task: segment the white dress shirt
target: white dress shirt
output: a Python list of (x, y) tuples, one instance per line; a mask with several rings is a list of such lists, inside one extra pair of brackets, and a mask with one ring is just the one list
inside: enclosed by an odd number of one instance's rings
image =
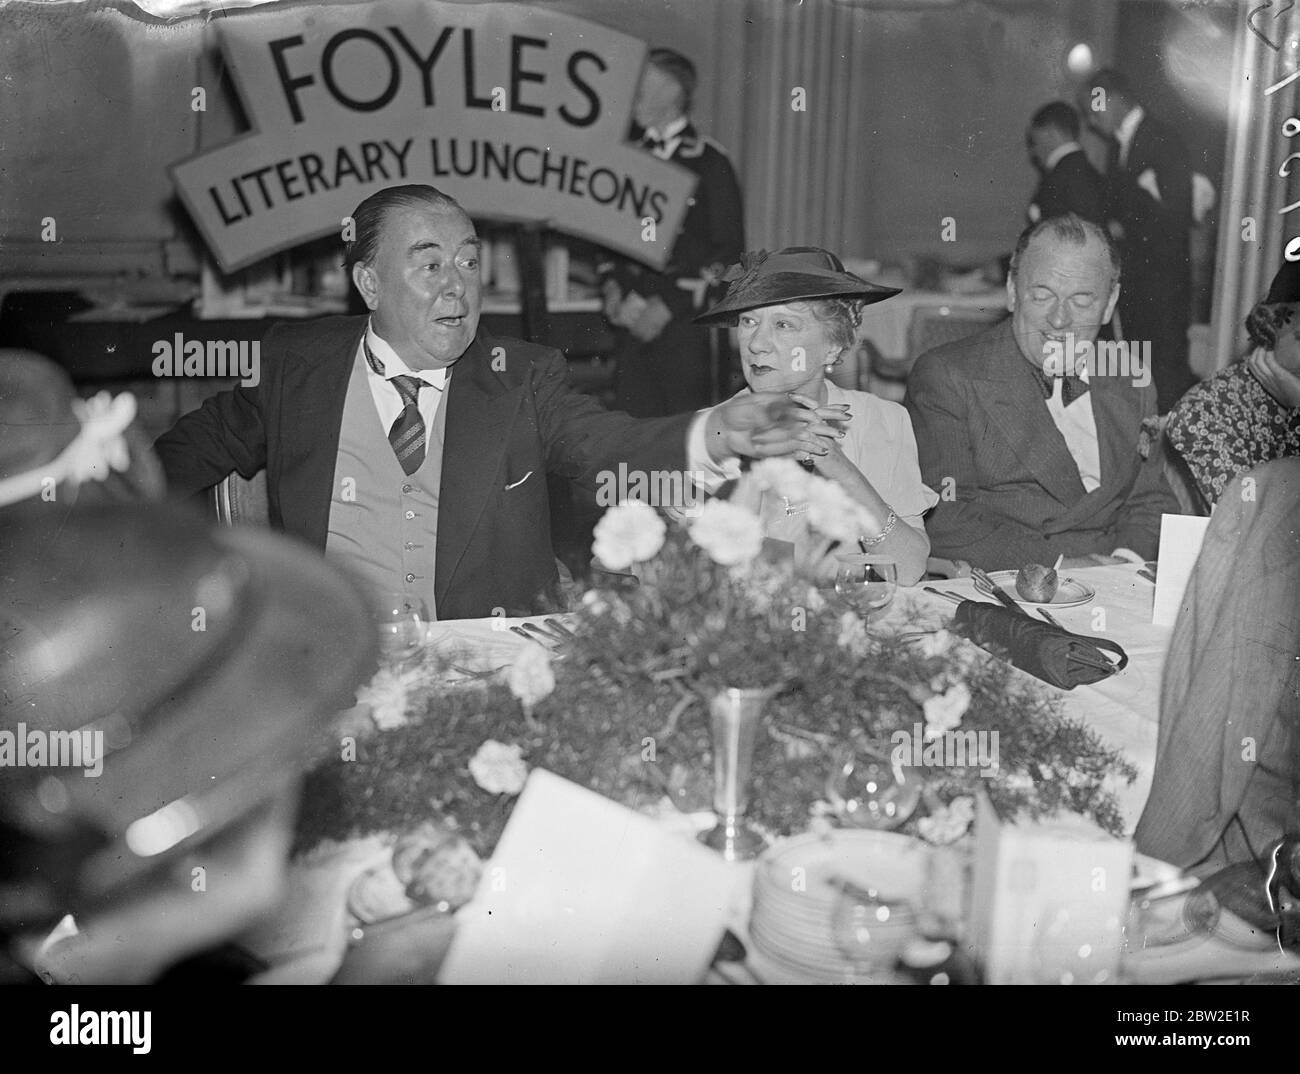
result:
[(1118, 126), (1115, 136), (1119, 146), (1118, 160), (1121, 166), (1126, 164), (1132, 141), (1137, 129), (1145, 115), (1144, 110), (1139, 106), (1135, 106), (1125, 117)]
[[(365, 362), (368, 382), (382, 426), (386, 436), (405, 407), (398, 389), (390, 381), (398, 375), (414, 376), (437, 389), (433, 391), (420, 390), (418, 398), (418, 407), (426, 430), (431, 429), (449, 378), (450, 368), (444, 368), (413, 371), (373, 329), (373, 324), (368, 324), (359, 359)], [(377, 374), (364, 357), (364, 346), (367, 341), (373, 354), (384, 367), (384, 375)]]
[[(1061, 432), (1069, 452), (1075, 462), (1086, 491), (1091, 492), (1101, 485), (1099, 446), (1095, 417), (1091, 403), (1093, 394), (1091, 390), (1075, 398), (1067, 407), (1063, 400), (1063, 378), (1054, 378), (1052, 396), (1046, 401), (1048, 410), (1057, 429)], [(1089, 381), (1088, 369), (1082, 364), (1077, 374), (1085, 383)]]
[(681, 133), (689, 123), (689, 117), (683, 115), (665, 125), (662, 131), (652, 127), (647, 129), (642, 136), (644, 141), (656, 140), (663, 142), (660, 146), (648, 147), (653, 154), (660, 159), (665, 160), (670, 159), (681, 141)]

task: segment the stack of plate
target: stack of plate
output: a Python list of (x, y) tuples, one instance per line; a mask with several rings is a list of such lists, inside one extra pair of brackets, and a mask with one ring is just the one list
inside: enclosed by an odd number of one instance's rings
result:
[[(756, 866), (750, 936), (763, 955), (796, 974), (824, 983), (844, 983), (855, 978), (855, 965), (837, 945), (832, 915), (846, 883), (865, 892), (876, 892), (889, 911), (880, 910), (871, 929), (880, 962), (893, 962), (892, 954), (915, 936), (913, 910), (921, 904), (927, 872), (928, 847), (913, 838), (888, 832), (843, 829), (824, 835), (809, 834), (782, 841), (762, 856)], [(889, 981), (895, 976), (887, 971), (855, 979)]]

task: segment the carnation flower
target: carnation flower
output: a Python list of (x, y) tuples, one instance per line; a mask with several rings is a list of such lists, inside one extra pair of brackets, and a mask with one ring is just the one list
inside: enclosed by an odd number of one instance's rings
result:
[(626, 570), (634, 564), (652, 559), (662, 547), (667, 528), (663, 520), (653, 508), (639, 501), (625, 501), (605, 512), (595, 527), (593, 551), (602, 564), (614, 571)]
[(388, 667), (381, 667), (369, 683), (358, 689), (357, 702), (370, 707), (373, 720), (378, 728), (385, 730), (401, 726), (407, 723), (407, 710), (409, 703), (409, 689), (413, 682), (410, 672), (404, 674)]
[(1078, 789), (1089, 786), (1092, 782), (1090, 777), (1076, 768), (1069, 768), (1066, 773), (1066, 782), (1069, 787), (1073, 789)]
[(843, 612), (839, 620), (839, 631), (837, 639), (837, 645), (858, 657), (865, 656), (870, 648), (870, 639), (862, 619), (852, 612)]
[(970, 796), (959, 796), (949, 804), (917, 822), (918, 831), (922, 838), (935, 845), (942, 845), (954, 842), (967, 832), (974, 817), (974, 798)]
[(504, 744), (494, 740), (487, 740), (479, 748), (469, 762), (469, 771), (479, 787), (491, 794), (518, 794), (523, 788), (527, 775), (527, 767), (522, 758), (522, 747), (512, 744)]
[(548, 651), (538, 643), (529, 641), (521, 647), (506, 675), (506, 682), (511, 692), (522, 704), (526, 713), (530, 714), (533, 707), (551, 693), (555, 687), (555, 680)]
[(802, 501), (807, 498), (810, 486), (814, 479), (805, 469), (789, 458), (781, 457), (773, 457), (756, 462), (749, 471), (749, 475), (763, 489), (788, 498), (792, 501)]
[(808, 501), (808, 517), (810, 526), (825, 536), (857, 547), (857, 542), (869, 527), (863, 511), (838, 484), (822, 479), (810, 480), (805, 494)]
[(953, 643), (953, 635), (947, 630), (941, 629), (931, 634), (925, 634), (916, 640), (915, 646), (923, 656), (932, 658), (946, 656)]
[(1018, 771), (1005, 776), (1005, 784), (1008, 790), (1017, 793), (1029, 793), (1034, 790), (1035, 784), (1032, 778), (1026, 772)]
[(971, 697), (967, 685), (959, 682), (950, 687), (944, 694), (932, 696), (924, 701), (923, 706), (926, 724), (924, 736), (927, 741), (937, 738), (959, 724), (970, 703)]
[(756, 557), (761, 549), (763, 537), (761, 522), (752, 512), (723, 500), (714, 499), (707, 503), (689, 529), (692, 540), (707, 552), (714, 561), (725, 566), (734, 566), (748, 563)]

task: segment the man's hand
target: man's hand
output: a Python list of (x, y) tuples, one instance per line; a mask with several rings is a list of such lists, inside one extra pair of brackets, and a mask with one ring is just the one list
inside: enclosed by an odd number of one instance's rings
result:
[(641, 342), (648, 343), (657, 338), (672, 319), (671, 312), (661, 298), (655, 296), (648, 301), (639, 315), (628, 327), (632, 336)]
[(1274, 352), (1260, 348), (1254, 351), (1247, 359), (1247, 366), (1266, 390), (1286, 407), (1293, 408), (1300, 407), (1300, 375), (1285, 368), (1278, 360)]
[(621, 288), (614, 279), (606, 279), (601, 286), (603, 301), (603, 312), (606, 319), (613, 324), (621, 326), (620, 315), (623, 299), (623, 293)]
[[(729, 457), (746, 456), (758, 458), (793, 454), (825, 456), (828, 450), (823, 437), (838, 439), (845, 434), (828, 422), (829, 408), (812, 410), (779, 393), (739, 394), (708, 412), (705, 428), (707, 448), (713, 461), (720, 462)], [(835, 414), (842, 416), (842, 410), (836, 409)]]

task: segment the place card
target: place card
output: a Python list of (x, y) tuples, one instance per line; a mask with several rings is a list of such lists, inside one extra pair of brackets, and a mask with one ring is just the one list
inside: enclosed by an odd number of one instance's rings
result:
[(1201, 548), (1210, 517), (1175, 514), (1163, 514), (1161, 524), (1156, 587), (1152, 622), (1156, 625), (1173, 626), (1182, 607), (1183, 597)]
[(542, 769), (533, 770), (472, 900), (457, 913), (457, 932), (438, 978), (441, 983), (517, 984), (696, 983), (702, 980), (725, 930), (737, 885), (750, 875), (694, 841), (664, 829), (657, 822)]
[(985, 794), (978, 795), (969, 942), (986, 984), (1116, 984), (1129, 899), (1132, 842), (1113, 838), (1087, 819), (1073, 814), (1040, 822), (1004, 822), (998, 817)]

